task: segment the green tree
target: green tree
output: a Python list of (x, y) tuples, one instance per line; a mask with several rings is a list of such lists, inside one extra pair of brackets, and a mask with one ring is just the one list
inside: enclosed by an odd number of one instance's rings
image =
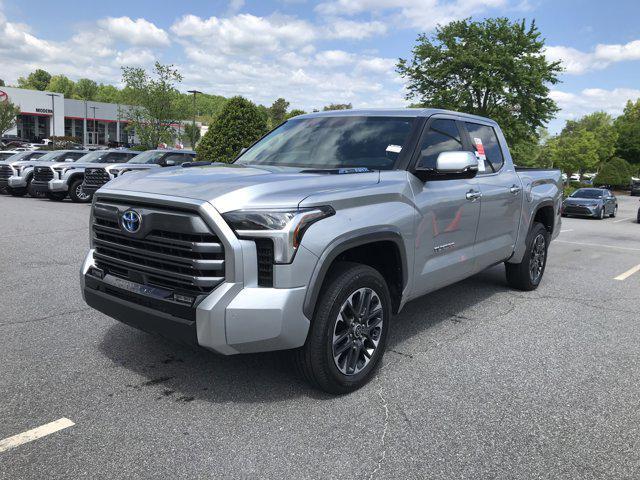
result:
[(480, 22), (468, 19), (457, 21), (438, 27), (432, 36), (425, 34), (419, 35), (410, 60), (399, 59), (397, 70), (401, 76), (407, 80), (407, 99), (419, 100), (420, 105), (455, 110), (490, 117), (500, 124), (511, 147), (519, 141), (533, 141), (536, 137), (536, 130), (550, 120), (559, 109), (549, 95), (549, 86), (558, 83), (558, 75), (562, 70), (559, 62), (548, 62), (544, 54), (544, 41), (534, 21), (528, 27), (525, 21), (512, 22), (507, 18), (491, 18)]
[(3, 101), (0, 101), (0, 136), (9, 130), (16, 126), (17, 118), (20, 113), (20, 109), (18, 106), (7, 100)]
[(640, 165), (640, 98), (636, 102), (628, 101), (625, 107), (623, 114), (614, 120), (614, 127), (618, 134), (616, 145), (616, 154), (620, 157), (637, 166)]
[(198, 125), (194, 125), (191, 123), (184, 123), (184, 133), (183, 137), (188, 141), (193, 149), (201, 137), (200, 129)]
[(293, 109), (287, 114), (286, 119), (289, 119), (297, 116), (306, 114), (307, 112), (303, 111), (305, 110), (297, 109)]
[(176, 88), (177, 84), (182, 81), (182, 77), (173, 65), (163, 65), (156, 61), (152, 74), (147, 73), (142, 67), (123, 67), (122, 81), (126, 86), (122, 93), (124, 102), (132, 106), (125, 113), (131, 123), (129, 127), (134, 129), (142, 144), (148, 148), (156, 148), (159, 143), (171, 143), (174, 132), (171, 124), (177, 120), (185, 118), (186, 113), (180, 108), (179, 93)]
[(81, 78), (76, 82), (75, 89), (75, 96), (80, 99), (93, 101), (97, 98), (95, 98), (98, 91), (98, 85), (95, 81), (85, 78)]
[(51, 78), (46, 89), (49, 91), (63, 94), (67, 98), (72, 98), (74, 91), (75, 86), (74, 82), (64, 75), (56, 75), (51, 77)]
[(51, 79), (51, 75), (46, 71), (41, 69), (38, 69), (33, 72), (29, 74), (27, 78), (21, 77), (18, 80), (18, 87), (28, 89), (33, 89), (42, 91), (46, 90), (47, 87)]
[(342, 110), (348, 110), (353, 108), (351, 103), (345, 104), (335, 104), (333, 103), (323, 107), (323, 111)]
[(5, 83), (3, 79), (0, 79), (0, 86), (5, 86)]
[(609, 161), (604, 163), (594, 180), (595, 185), (607, 185), (617, 187), (629, 186), (632, 174), (632, 166), (625, 160), (618, 157), (614, 157)]
[(281, 123), (285, 121), (287, 113), (287, 110), (290, 104), (283, 98), (278, 98), (272, 105), (269, 109), (270, 128), (274, 128), (281, 124)]
[(599, 158), (597, 153), (598, 143), (597, 139), (594, 133), (583, 129), (579, 129), (571, 132), (566, 132), (558, 136), (554, 146), (553, 157), (553, 166), (560, 169), (569, 175), (579, 172), (582, 173), (595, 170), (599, 162)]
[(121, 103), (121, 92), (115, 86), (111, 85), (99, 84), (95, 93), (94, 100), (99, 102), (114, 103)]
[(612, 158), (615, 152), (615, 147), (618, 137), (618, 133), (613, 125), (613, 120), (611, 116), (605, 112), (599, 111), (587, 115), (576, 121), (568, 120), (562, 132), (570, 133), (582, 129), (594, 133), (598, 144), (596, 150), (600, 164), (604, 163)]
[(268, 128), (265, 120), (256, 106), (252, 102), (242, 97), (238, 96), (230, 99), (209, 129), (197, 145), (197, 154), (199, 159), (204, 160), (217, 161), (229, 163), (233, 161), (244, 147), (248, 147), (266, 133)]

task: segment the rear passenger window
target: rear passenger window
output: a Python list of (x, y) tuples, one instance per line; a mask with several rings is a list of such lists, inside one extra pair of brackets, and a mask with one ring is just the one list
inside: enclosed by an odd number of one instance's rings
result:
[(431, 124), (427, 133), (423, 138), (421, 146), (420, 157), (417, 168), (431, 170), (435, 170), (438, 155), (443, 152), (452, 151), (462, 151), (463, 147), (460, 134), (455, 120), (435, 119)]
[(107, 163), (125, 163), (131, 158), (129, 154), (127, 153), (111, 153), (107, 159)]
[(171, 154), (164, 158), (164, 162), (170, 161), (170, 160), (174, 162), (174, 165), (179, 165), (183, 163), (192, 161), (193, 159), (194, 158), (190, 155), (184, 154)]
[(469, 134), (471, 143), (481, 159), (484, 154), (485, 165), (485, 169), (484, 173), (492, 173), (500, 170), (504, 162), (503, 154), (494, 129), (492, 127), (468, 122), (466, 122), (466, 127)]

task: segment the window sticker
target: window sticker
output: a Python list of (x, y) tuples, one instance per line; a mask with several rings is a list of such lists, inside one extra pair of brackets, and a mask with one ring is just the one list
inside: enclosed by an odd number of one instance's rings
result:
[(474, 137), (473, 139), (476, 149), (476, 156), (478, 160), (478, 172), (485, 172), (486, 168), (485, 164), (486, 158), (484, 147), (480, 138)]
[(386, 152), (396, 153), (400, 153), (402, 149), (402, 146), (396, 145), (390, 144), (392, 145), (388, 145), (386, 149)]

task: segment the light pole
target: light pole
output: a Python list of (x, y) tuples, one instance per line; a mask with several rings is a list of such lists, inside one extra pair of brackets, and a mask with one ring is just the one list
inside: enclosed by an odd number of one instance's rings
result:
[(195, 150), (195, 144), (196, 132), (195, 128), (196, 116), (196, 95), (198, 94), (202, 94), (202, 92), (195, 90), (190, 90), (187, 92), (193, 94), (193, 119), (191, 137), (191, 148)]
[(100, 108), (98, 107), (92, 106), (88, 108), (91, 108), (93, 111), (93, 136), (94, 134), (93, 140), (97, 146), (97, 144), (96, 127), (96, 110)]
[(53, 93), (52, 93), (45, 94), (51, 97), (52, 101), (52, 148), (55, 149), (55, 97), (61, 96)]

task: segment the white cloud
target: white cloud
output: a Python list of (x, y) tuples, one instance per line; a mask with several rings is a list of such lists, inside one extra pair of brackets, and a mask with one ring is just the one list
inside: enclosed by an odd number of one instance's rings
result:
[(335, 16), (348, 16), (364, 14), (371, 14), (391, 18), (397, 26), (412, 27), (424, 30), (430, 30), (439, 24), (443, 24), (453, 20), (463, 18), (480, 13), (488, 9), (508, 6), (508, 0), (457, 0), (453, 1), (433, 0), (331, 0), (319, 4), (315, 9), (320, 15)]
[(245, 4), (245, 0), (230, 0), (227, 8), (228, 14), (235, 14), (239, 12), (244, 6)]
[(248, 14), (240, 14), (229, 18), (210, 17), (206, 19), (193, 15), (186, 15), (172, 25), (171, 31), (182, 39), (188, 39), (207, 45), (212, 50), (218, 50), (228, 55), (249, 54), (260, 54), (298, 46), (302, 46), (315, 39), (315, 31), (312, 25), (305, 21), (290, 17), (279, 16), (261, 17)]
[(550, 97), (556, 101), (561, 110), (558, 116), (562, 119), (574, 119), (579, 118), (589, 113), (602, 110), (616, 117), (621, 114), (627, 101), (640, 98), (640, 90), (631, 88), (616, 88), (611, 90), (607, 90), (598, 88), (590, 88), (582, 90), (578, 93), (572, 93), (556, 90), (551, 90)]
[(552, 46), (546, 47), (546, 55), (548, 59), (555, 61), (561, 61), (566, 72), (570, 74), (582, 74), (590, 71), (603, 69), (616, 62), (640, 60), (640, 40), (636, 40), (625, 44), (598, 44), (592, 52), (584, 52), (571, 47), (559, 46)]
[(341, 19), (338, 18), (330, 20), (325, 30), (325, 37), (332, 39), (354, 39), (359, 40), (370, 37), (384, 35), (387, 31), (387, 26), (383, 23), (379, 21), (363, 22)]
[(170, 42), (167, 33), (152, 23), (142, 18), (133, 20), (129, 17), (124, 16), (119, 18), (109, 17), (98, 21), (98, 25), (102, 28), (113, 38), (135, 46), (167, 46)]
[(341, 50), (329, 50), (320, 52), (315, 56), (316, 62), (319, 65), (327, 67), (336, 67), (346, 65), (354, 62), (355, 55)]

